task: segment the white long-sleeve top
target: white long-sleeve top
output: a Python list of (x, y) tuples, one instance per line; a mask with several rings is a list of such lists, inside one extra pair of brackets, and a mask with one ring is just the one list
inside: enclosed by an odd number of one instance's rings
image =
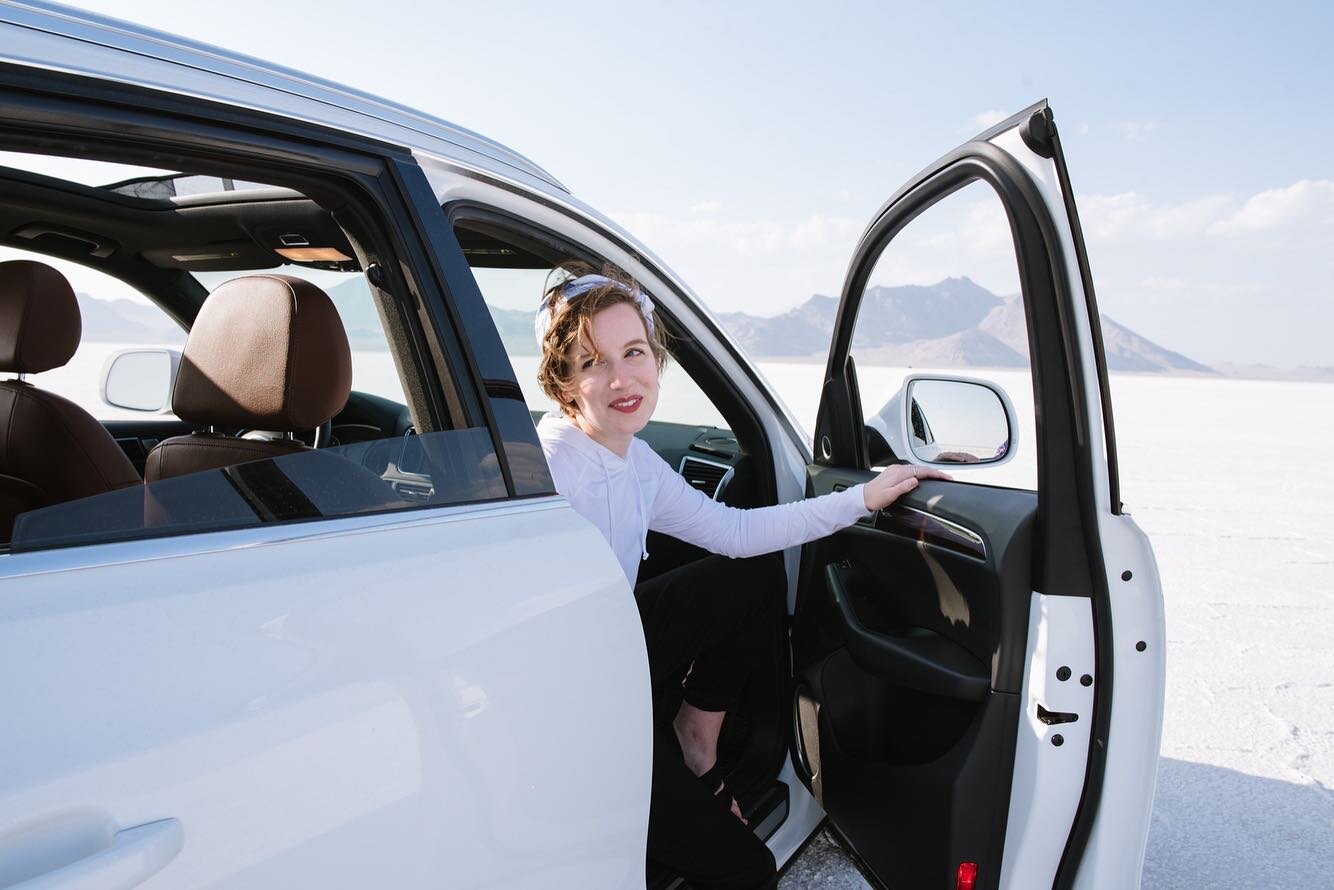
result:
[(565, 496), (577, 512), (595, 525), (609, 542), (632, 588), (636, 584), (639, 562), (647, 556), (647, 531), (651, 529), (670, 535), (718, 554), (735, 558), (765, 554), (818, 539), (850, 525), (867, 514), (861, 485), (817, 498), (754, 509), (739, 509), (719, 503), (691, 486), (642, 440), (634, 438), (625, 459), (596, 442), (568, 419), (550, 413), (540, 420), (537, 430), (558, 492)]

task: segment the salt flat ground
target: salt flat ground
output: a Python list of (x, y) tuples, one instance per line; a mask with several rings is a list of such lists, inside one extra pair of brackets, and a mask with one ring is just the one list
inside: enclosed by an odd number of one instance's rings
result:
[[(1144, 888), (1334, 888), (1334, 384), (1114, 375), (1112, 384), (1124, 504), (1153, 542), (1165, 591), (1169, 650), (1165, 718), (1158, 786), (1143, 878)], [(864, 883), (834, 844), (814, 843), (786, 875), (782, 887), (862, 887)], [(995, 483), (1031, 485), (1032, 416), (1025, 375), (1012, 372), (973, 372), (1006, 386), (1019, 412), (1021, 443), (1011, 464), (993, 471)], [(97, 374), (113, 345), (87, 343), (68, 367), (33, 378), (109, 415), (97, 398)], [(821, 366), (761, 364), (802, 425), (811, 428), (818, 400)], [(694, 423), (722, 422), (679, 370), (669, 368), (657, 417)], [(388, 354), (357, 353), (354, 357), (355, 388), (402, 399)], [(895, 390), (906, 369), (864, 368), (860, 373), (867, 404)], [(533, 379), (536, 360), (516, 359), (516, 371), (533, 406), (543, 403)]]

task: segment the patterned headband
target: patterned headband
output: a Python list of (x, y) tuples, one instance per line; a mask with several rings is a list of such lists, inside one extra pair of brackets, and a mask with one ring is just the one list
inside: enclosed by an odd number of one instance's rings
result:
[(534, 322), (534, 332), (540, 349), (552, 322), (552, 301), (566, 302), (599, 288), (610, 288), (632, 297), (640, 310), (650, 339), (656, 334), (653, 316), (655, 306), (652, 300), (639, 289), (599, 274), (587, 274), (561, 283), (544, 296), (537, 311)]

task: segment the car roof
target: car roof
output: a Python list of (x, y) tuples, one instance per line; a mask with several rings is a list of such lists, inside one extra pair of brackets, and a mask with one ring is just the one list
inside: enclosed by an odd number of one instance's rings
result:
[(447, 121), (349, 87), (228, 50), (82, 10), (31, 0), (0, 2), (0, 27), (5, 33), (0, 43), (0, 60), (155, 89), (291, 117), (423, 151), (461, 165), (568, 199), (568, 190), (548, 172), (508, 147)]

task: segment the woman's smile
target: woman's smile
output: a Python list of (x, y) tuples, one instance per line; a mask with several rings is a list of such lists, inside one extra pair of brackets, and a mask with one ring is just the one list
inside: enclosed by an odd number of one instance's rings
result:
[(610, 407), (614, 410), (627, 414), (631, 414), (638, 410), (643, 401), (643, 397), (637, 395), (619, 399), (610, 403)]

